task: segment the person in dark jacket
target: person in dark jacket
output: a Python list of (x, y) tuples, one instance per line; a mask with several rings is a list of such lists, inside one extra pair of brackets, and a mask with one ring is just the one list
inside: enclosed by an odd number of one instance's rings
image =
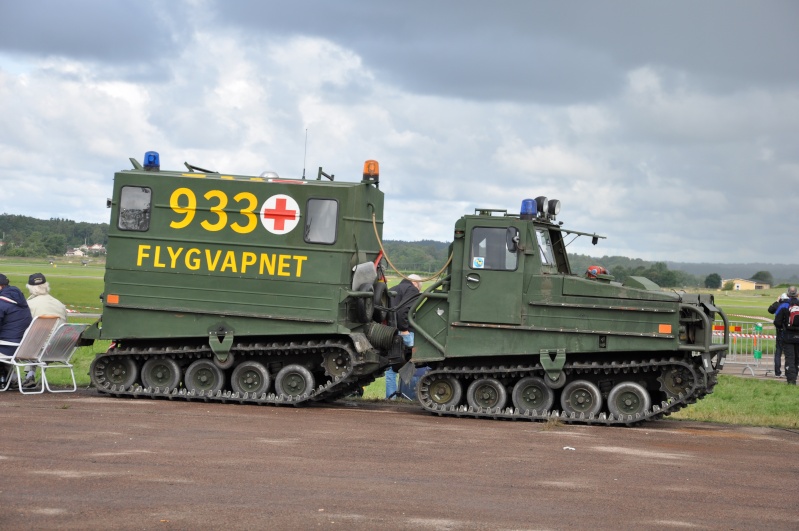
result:
[[(396, 294), (390, 298), (390, 307), (395, 310), (396, 325), (403, 340), (405, 347), (412, 348), (414, 341), (414, 336), (413, 332), (409, 330), (410, 326), (408, 316), (410, 310), (414, 302), (418, 297), (420, 292), (422, 279), (417, 275), (413, 274), (405, 278), (396, 286), (391, 289)], [(390, 366), (386, 371), (385, 375), (386, 387), (386, 398), (392, 398), (397, 395), (398, 391), (397, 384), (397, 373)]]
[[(17, 287), (9, 285), (9, 281), (6, 275), (0, 273), (0, 355), (8, 357), (13, 355), (26, 330), (32, 321), (31, 313), (25, 297)], [(4, 373), (3, 369), (7, 370), (8, 366), (4, 364), (0, 369), (0, 373)], [(5, 374), (0, 374), (0, 378), (5, 379)]]
[(776, 328), (784, 328), (783, 341), (783, 351), (785, 358), (785, 370), (788, 385), (796, 385), (797, 375), (797, 362), (799, 362), (799, 330), (788, 328), (788, 320), (790, 306), (799, 305), (799, 292), (795, 286), (791, 286), (786, 293), (789, 299), (787, 306), (780, 306), (775, 316), (774, 324)]
[[(774, 359), (774, 365), (775, 369), (774, 374), (777, 378), (781, 376), (781, 360), (783, 349), (783, 341), (784, 329), (775, 325), (776, 331), (776, 341)], [(777, 300), (768, 307), (768, 312), (776, 317), (777, 312), (782, 308), (788, 306), (788, 297), (786, 293), (782, 293)]]

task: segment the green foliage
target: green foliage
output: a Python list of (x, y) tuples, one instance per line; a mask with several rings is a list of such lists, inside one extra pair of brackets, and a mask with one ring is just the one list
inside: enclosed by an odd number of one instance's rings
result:
[(721, 287), (722, 279), (720, 275), (716, 273), (711, 273), (705, 278), (704, 285), (707, 288), (714, 289), (718, 289)]
[(0, 248), (0, 255), (12, 257), (33, 257), (60, 256), (64, 254), (69, 247), (77, 247), (85, 243), (91, 245), (97, 243), (105, 245), (107, 241), (108, 223), (97, 224), (54, 218), (47, 220), (41, 220), (27, 216), (4, 214), (0, 214), (0, 231), (5, 245)]
[(633, 259), (618, 256), (597, 258), (576, 254), (570, 254), (569, 257), (573, 273), (580, 275), (586, 271), (589, 265), (599, 265), (607, 268), (616, 281), (623, 283), (629, 276), (640, 276), (645, 277), (662, 287), (696, 287), (701, 286), (700, 279), (696, 276), (680, 271), (669, 269), (665, 262), (648, 262), (638, 259)]
[(408, 272), (435, 272), (441, 269), (449, 256), (449, 244), (428, 240), (413, 242), (386, 240), (383, 244), (388, 257), (398, 270)]
[(734, 284), (735, 284), (733, 280), (727, 280), (729, 281), (725, 282), (722, 288), (722, 291), (732, 291), (734, 288)]
[(776, 427), (794, 429), (799, 428), (799, 387), (789, 386), (782, 380), (766, 380), (724, 375), (719, 375), (719, 382), (712, 393), (696, 403), (672, 415), (671, 418), (685, 420), (715, 422), (730, 424)]
[(768, 284), (770, 286), (774, 286), (774, 279), (772, 275), (769, 271), (759, 271), (752, 276), (751, 279), (757, 281)]

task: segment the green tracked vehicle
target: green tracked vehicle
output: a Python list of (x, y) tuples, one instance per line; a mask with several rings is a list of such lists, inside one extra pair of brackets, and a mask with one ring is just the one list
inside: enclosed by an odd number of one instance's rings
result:
[(227, 175), (186, 164), (188, 172), (161, 171), (157, 152), (147, 152), (144, 166), (132, 158), (133, 169), (116, 173), (112, 199), (102, 317), (83, 334), (84, 341), (113, 340), (109, 351), (97, 356), (89, 369), (92, 382), (100, 392), (120, 396), (144, 396), (276, 404), (329, 400), (357, 391), (389, 364), (403, 361), (403, 347), (395, 328), (381, 324), (385, 302), (385, 284), (381, 274), (378, 238), (382, 229), (383, 201), (377, 161), (367, 161), (361, 182), (340, 183), (320, 169), (316, 180), (284, 179), (266, 172), (259, 177)]
[[(440, 415), (539, 420), (557, 418), (570, 422), (610, 425), (627, 425), (660, 418), (711, 393), (729, 347), (728, 320), (711, 295), (664, 291), (646, 278), (632, 277), (620, 284), (607, 274), (576, 275), (571, 271), (564, 238), (588, 235), (596, 242), (601, 236), (567, 230), (556, 219), (561, 202), (541, 197), (522, 201), (521, 213), (513, 216), (504, 211), (480, 209), (456, 222), (447, 275), (423, 292), (409, 315), (416, 336), (412, 362), (399, 372), (407, 382), (417, 365), (431, 368), (418, 382), (417, 397), (424, 409)], [(724, 323), (723, 341), (717, 345), (712, 342), (713, 324), (717, 314)]]
[[(645, 278), (631, 277), (622, 284), (600, 270), (590, 278), (572, 273), (563, 238), (587, 235), (596, 241), (600, 236), (568, 230), (555, 220), (560, 202), (541, 197), (523, 201), (520, 215), (483, 208), (457, 221), (445, 276), (422, 293), (409, 313), (416, 343), (411, 357), (392, 323), (383, 268), (382, 234), (383, 202), (377, 161), (366, 161), (360, 182), (338, 182), (320, 168), (316, 180), (284, 179), (266, 172), (258, 177), (227, 175), (186, 164), (187, 172), (161, 171), (157, 152), (147, 152), (144, 166), (132, 158), (133, 169), (115, 174), (101, 319), (83, 333), (83, 341), (112, 340), (111, 348), (93, 361), (89, 375), (101, 394), (279, 405), (331, 400), (354, 393), (392, 365), (407, 382), (423, 367), (416, 394), (423, 408), (438, 415), (537, 420), (557, 418), (576, 423), (627, 425), (660, 418), (711, 393), (728, 348), (728, 321), (711, 296), (664, 291)], [(712, 342), (713, 323), (717, 315), (725, 324), (722, 343)]]

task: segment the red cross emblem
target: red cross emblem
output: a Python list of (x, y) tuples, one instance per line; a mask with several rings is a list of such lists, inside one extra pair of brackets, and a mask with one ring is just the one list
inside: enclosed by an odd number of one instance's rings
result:
[(275, 234), (285, 234), (294, 229), (299, 222), (300, 216), (300, 211), (299, 206), (295, 200), (289, 196), (281, 194), (277, 194), (268, 198), (261, 208), (261, 222), (268, 231)]

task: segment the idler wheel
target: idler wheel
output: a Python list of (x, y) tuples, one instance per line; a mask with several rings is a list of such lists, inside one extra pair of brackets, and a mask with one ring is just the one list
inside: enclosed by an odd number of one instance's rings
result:
[(561, 396), (561, 404), (563, 411), (569, 414), (575, 413), (579, 415), (582, 413), (586, 416), (598, 414), (602, 406), (602, 399), (600, 390), (595, 384), (586, 380), (575, 380), (566, 385), (563, 389)]
[(242, 394), (246, 392), (258, 395), (264, 393), (269, 389), (271, 382), (271, 377), (266, 367), (261, 363), (254, 361), (244, 361), (237, 366), (233, 371), (231, 377), (231, 390)]
[(181, 371), (179, 365), (173, 359), (165, 358), (153, 358), (146, 361), (142, 368), (141, 374), (143, 387), (147, 388), (150, 387), (168, 388), (170, 389), (178, 387), (181, 377)]
[(512, 399), (514, 406), (522, 412), (533, 410), (540, 412), (549, 411), (554, 403), (554, 393), (551, 388), (547, 386), (543, 379), (536, 377), (526, 377), (518, 381), (512, 390)]
[(186, 370), (184, 381), (185, 386), (188, 391), (205, 392), (213, 392), (221, 390), (225, 384), (223, 371), (219, 368), (211, 361), (207, 359), (201, 359), (192, 363)]
[(638, 383), (632, 382), (622, 382), (613, 387), (609, 394), (607, 399), (609, 412), (615, 416), (619, 417), (629, 415), (643, 414), (651, 408), (651, 399), (646, 389)]
[(138, 372), (136, 364), (132, 359), (126, 357), (106, 356), (100, 356), (93, 361), (91, 369), (91, 378), (96, 388), (108, 388), (114, 385), (120, 387), (128, 388), (136, 382), (138, 376)]
[(507, 392), (503, 384), (494, 378), (483, 378), (474, 381), (467, 389), (467, 401), (470, 407), (476, 409), (503, 408), (507, 400)]

